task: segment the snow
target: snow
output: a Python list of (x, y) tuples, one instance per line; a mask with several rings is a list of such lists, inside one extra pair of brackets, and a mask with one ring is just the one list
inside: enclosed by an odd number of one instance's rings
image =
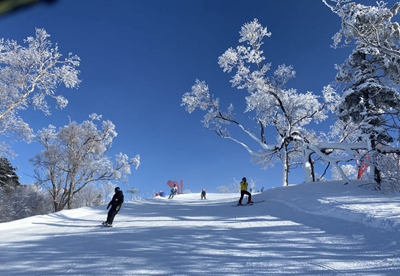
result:
[(101, 226), (101, 222), (105, 220), (107, 212), (105, 205), (64, 211), (0, 224), (1, 247), (0, 256), (0, 270), (2, 275), (365, 275), (400, 275), (400, 246), (399, 240), (400, 220), (400, 195), (385, 195), (372, 191), (360, 182), (344, 185), (339, 182), (305, 184), (269, 189), (262, 193), (253, 194), (253, 201), (266, 200), (249, 207), (230, 207), (238, 202), (239, 194), (225, 194), (209, 193), (206, 200), (200, 200), (200, 193), (177, 195), (171, 200), (159, 197), (125, 203), (116, 217), (112, 228)]

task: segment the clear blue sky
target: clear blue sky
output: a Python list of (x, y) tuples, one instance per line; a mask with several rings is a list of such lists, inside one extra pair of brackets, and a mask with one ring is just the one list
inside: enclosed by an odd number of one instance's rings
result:
[[(64, 56), (71, 52), (81, 57), (80, 76), (83, 81), (77, 91), (60, 87), (57, 92), (64, 95), (70, 102), (64, 110), (52, 109), (52, 116), (45, 116), (39, 111), (28, 110), (20, 114), (35, 131), (50, 124), (61, 127), (68, 123), (68, 116), (79, 124), (92, 113), (101, 114), (116, 125), (118, 136), (114, 141), (112, 154), (122, 152), (131, 157), (140, 153), (142, 165), (131, 173), (129, 185), (148, 192), (168, 190), (167, 180), (184, 181), (184, 189), (200, 193), (202, 187), (213, 193), (217, 186), (227, 185), (244, 176), (258, 180), (257, 189), (281, 186), (281, 164), (265, 171), (251, 162), (249, 154), (240, 146), (232, 141), (221, 139), (211, 132), (204, 129), (200, 121), (204, 114), (198, 111), (190, 115), (180, 106), (182, 95), (190, 90), (196, 78), (207, 81), (211, 91), (225, 106), (233, 101), (237, 114), (243, 113), (247, 92), (231, 88), (229, 81), (231, 75), (223, 73), (217, 62), (220, 55), (228, 48), (237, 46), (241, 26), (255, 18), (273, 34), (264, 40), (266, 62), (272, 62), (272, 69), (283, 63), (293, 65), (298, 77), (287, 84), (302, 93), (309, 91), (320, 94), (322, 87), (333, 81), (335, 76), (334, 64), (343, 62), (351, 49), (331, 49), (331, 37), (340, 29), (340, 20), (319, 0), (207, 0), (203, 1), (171, 0), (122, 0), (118, 1), (100, 0), (59, 0), (53, 5), (38, 5), (0, 18), (0, 38), (17, 40), (21, 45), (23, 38), (35, 35), (35, 27), (43, 28), (51, 35), (50, 40), (59, 45), (59, 50)], [(16, 166), (22, 183), (33, 183), (33, 169), (28, 160), (42, 149), (38, 144), (15, 143), (13, 149), (19, 155), (10, 161)], [(304, 181), (301, 168), (289, 175), (289, 182), (295, 184)], [(362, 4), (375, 5), (375, 1), (367, 0)], [(388, 1), (391, 8), (395, 1)]]

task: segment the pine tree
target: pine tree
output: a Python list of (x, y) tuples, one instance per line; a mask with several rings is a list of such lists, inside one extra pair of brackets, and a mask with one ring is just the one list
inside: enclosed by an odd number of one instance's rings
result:
[(15, 172), (18, 168), (13, 167), (7, 158), (3, 157), (0, 157), (0, 186), (8, 190), (14, 189), (15, 188), (20, 185), (19, 178)]
[[(390, 113), (398, 113), (400, 110), (400, 97), (396, 90), (388, 85), (386, 85), (382, 75), (382, 71), (381, 67), (382, 57), (378, 55), (367, 55), (359, 49), (356, 49), (342, 67), (336, 79), (339, 82), (350, 82), (350, 85), (343, 90), (343, 98), (341, 103), (338, 108), (338, 117), (345, 122), (351, 120), (355, 123), (360, 126), (359, 131), (360, 140), (365, 133), (370, 138), (383, 143), (392, 143), (394, 138), (390, 136), (387, 129), (391, 127), (385, 116)], [(384, 128), (385, 124), (388, 127)]]
[[(385, 145), (390, 145), (395, 139), (391, 136), (393, 131), (397, 129), (397, 120), (392, 120), (400, 114), (400, 96), (396, 90), (391, 85), (394, 79), (393, 74), (398, 72), (388, 70), (387, 57), (375, 51), (368, 51), (368, 47), (358, 46), (341, 67), (336, 79), (340, 83), (346, 83), (348, 86), (344, 88), (342, 102), (338, 107), (337, 114), (339, 119), (345, 122), (351, 122), (359, 126), (358, 135), (360, 141), (366, 141), (369, 146), (369, 156), (374, 156), (376, 153), (376, 147), (378, 144)], [(373, 166), (374, 179), (378, 186), (381, 182), (380, 172), (377, 167)]]
[(329, 8), (341, 18), (341, 29), (333, 37), (333, 48), (355, 45), (355, 49), (346, 62), (341, 66), (337, 79), (340, 83), (348, 85), (343, 91), (343, 100), (338, 110), (338, 115), (342, 122), (353, 122), (359, 126), (358, 138), (367, 144), (369, 161), (377, 188), (382, 188), (380, 182), (396, 186), (400, 179), (400, 175), (392, 174), (397, 171), (396, 164), (388, 165), (395, 161), (400, 152), (399, 144), (400, 138), (399, 126), (400, 122), (400, 109), (398, 87), (400, 83), (400, 24), (392, 20), (399, 12), (400, 2), (389, 9), (385, 1), (377, 1), (375, 6), (368, 6), (348, 1), (338, 0), (322, 0)]

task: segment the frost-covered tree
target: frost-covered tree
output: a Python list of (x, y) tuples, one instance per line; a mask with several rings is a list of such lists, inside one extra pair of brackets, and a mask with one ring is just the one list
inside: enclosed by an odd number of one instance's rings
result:
[(0, 186), (7, 189), (11, 190), (15, 188), (20, 185), (19, 178), (16, 173), (17, 168), (13, 167), (8, 159), (4, 157), (0, 157)]
[(397, 153), (388, 153), (386, 154), (377, 154), (377, 157), (375, 159), (376, 166), (380, 168), (380, 172), (382, 176), (382, 182), (380, 187), (383, 192), (400, 193), (400, 155)]
[(53, 198), (55, 211), (63, 210), (67, 206), (70, 210), (73, 206), (73, 199), (74, 195), (80, 192), (84, 187), (90, 183), (102, 183), (110, 181), (126, 181), (132, 164), (135, 164), (137, 169), (140, 163), (140, 156), (138, 155), (130, 159), (126, 154), (120, 153), (115, 156), (114, 162), (107, 155), (117, 134), (114, 124), (110, 121), (103, 121), (100, 130), (94, 122), (100, 120), (101, 116), (96, 114), (92, 114), (89, 119), (80, 124), (72, 122), (56, 131), (55, 127), (51, 125), (38, 131), (37, 138), (38, 142), (44, 147), (43, 151), (35, 156), (31, 161), (35, 168), (35, 176), (37, 183), (45, 187), (49, 192)]
[[(245, 98), (247, 106), (244, 112), (252, 112), (254, 122), (258, 129), (258, 134), (254, 133), (251, 129), (235, 119), (232, 103), (225, 112), (220, 107), (220, 100), (211, 94), (207, 85), (204, 81), (197, 80), (191, 90), (183, 95), (182, 104), (190, 114), (197, 109), (206, 111), (203, 121), (204, 126), (223, 138), (229, 139), (243, 146), (251, 155), (254, 161), (261, 164), (265, 167), (270, 166), (279, 160), (283, 164), (282, 168), (283, 174), (282, 182), (284, 187), (288, 185), (288, 174), (291, 167), (301, 164), (302, 150), (302, 145), (314, 136), (313, 132), (306, 129), (308, 124), (321, 122), (327, 118), (327, 105), (336, 99), (334, 90), (329, 86), (323, 88), (324, 102), (320, 102), (318, 96), (310, 92), (300, 93), (295, 89), (286, 87), (288, 81), (296, 76), (292, 66), (281, 65), (271, 74), (271, 64), (264, 62), (265, 58), (261, 49), (263, 39), (272, 35), (256, 19), (243, 25), (240, 32), (240, 45), (235, 48), (230, 48), (220, 57), (218, 62), (223, 71), (229, 73), (236, 71), (231, 81), (233, 87), (247, 90), (249, 94)], [(250, 141), (244, 141), (232, 136), (228, 129), (235, 125), (247, 135)], [(256, 142), (258, 148), (252, 148), (250, 144), (251, 140)], [(275, 133), (270, 135), (265, 133)]]
[(95, 183), (91, 183), (87, 185), (79, 192), (80, 193), (75, 194), (73, 202), (73, 208), (75, 208), (97, 206), (101, 205), (103, 203), (103, 199), (101, 194), (101, 190), (99, 189)]
[[(232, 193), (239, 192), (240, 194), (240, 184), (241, 180), (237, 180), (235, 177), (233, 181), (229, 186), (218, 186), (216, 189), (222, 193)], [(249, 185), (248, 188), (250, 192), (250, 188), (253, 192), (255, 189), (257, 180), (250, 178), (249, 177), (248, 182)]]
[(216, 188), (219, 192), (224, 193), (229, 193), (231, 192), (231, 188), (228, 186), (219, 186)]
[[(399, 52), (400, 32), (399, 23), (390, 21), (398, 11), (399, 3), (391, 9), (386, 8), (386, 3), (377, 1), (377, 7), (367, 6), (346, 1), (334, 1), (337, 5), (329, 7), (342, 18), (342, 29), (333, 37), (335, 48), (341, 43), (343, 38), (346, 38), (344, 45), (355, 42), (355, 48), (349, 57), (341, 66), (337, 66), (339, 71), (336, 77), (337, 82), (344, 86), (342, 99), (337, 108), (337, 115), (342, 122), (351, 123), (358, 126), (357, 136), (358, 140), (366, 143), (364, 156), (368, 156), (371, 169), (375, 183), (380, 187), (381, 181), (381, 170), (385, 167), (379, 167), (376, 161), (383, 158), (378, 155), (394, 152), (399, 152), (397, 145), (400, 138), (399, 134), (400, 96), (398, 92), (400, 81), (400, 57)], [(324, 0), (325, 5), (329, 4)]]
[[(369, 156), (373, 155), (378, 144), (389, 145), (395, 141), (393, 134), (397, 135), (396, 140), (398, 139), (400, 107), (400, 96), (396, 89), (391, 84), (397, 85), (400, 81), (400, 76), (398, 71), (389, 69), (392, 61), (398, 64), (399, 60), (395, 59), (391, 61), (379, 53), (375, 54), (364, 47), (358, 46), (353, 52), (345, 63), (341, 66), (336, 79), (339, 83), (344, 83), (348, 86), (344, 87), (342, 102), (338, 107), (337, 114), (339, 119), (345, 122), (350, 121), (359, 126), (358, 133), (360, 141), (364, 141), (368, 143)], [(376, 182), (380, 183), (379, 173), (377, 168), (373, 167)]]
[(105, 204), (109, 202), (109, 201), (113, 196), (115, 192), (115, 188), (118, 186), (114, 184), (110, 181), (105, 182), (107, 183), (102, 183), (99, 187), (102, 198), (102, 203), (100, 204)]
[[(19, 45), (16, 41), (1, 39), (0, 42), (0, 135), (7, 135), (15, 134), (24, 139), (29, 140), (33, 137), (32, 129), (29, 126), (20, 116), (20, 111), (25, 110), (29, 107), (42, 111), (47, 115), (51, 114), (49, 105), (46, 99), (53, 98), (58, 108), (64, 108), (68, 102), (64, 96), (55, 94), (57, 87), (62, 84), (69, 88), (77, 88), (80, 82), (78, 76), (80, 72), (76, 69), (79, 65), (80, 59), (78, 56), (70, 54), (64, 60), (58, 50), (58, 46), (51, 43), (49, 39), (50, 35), (43, 29), (36, 29), (36, 36), (25, 39), (26, 47)], [(6, 150), (3, 144), (0, 150)]]
[[(346, 164), (341, 166), (342, 167), (342, 171), (346, 174), (346, 176), (350, 177), (351, 176), (355, 177), (357, 175), (357, 171), (356, 166), (350, 164)], [(341, 177), (340, 175), (334, 167), (332, 174), (333, 179), (337, 180), (341, 179)]]
[(42, 189), (36, 185), (18, 185), (15, 189), (11, 190), (1, 187), (0, 188), (0, 222), (5, 222), (20, 219), (31, 216), (37, 215), (41, 215), (52, 212), (51, 199), (49, 195)]
[(333, 36), (334, 42), (333, 47), (338, 47), (343, 43), (346, 45), (353, 43), (365, 45), (369, 46), (379, 52), (392, 56), (400, 56), (399, 42), (400, 34), (400, 25), (396, 22), (392, 22), (393, 17), (398, 14), (400, 6), (400, 2), (395, 3), (393, 7), (389, 9), (384, 1), (377, 1), (377, 6), (367, 6), (355, 3), (348, 0), (322, 0), (322, 2), (341, 18), (342, 24), (342, 28)]
[(135, 198), (135, 194), (139, 194), (140, 192), (140, 190), (136, 189), (138, 188), (133, 187), (132, 188), (126, 191), (126, 192), (131, 194), (130, 200), (134, 200)]

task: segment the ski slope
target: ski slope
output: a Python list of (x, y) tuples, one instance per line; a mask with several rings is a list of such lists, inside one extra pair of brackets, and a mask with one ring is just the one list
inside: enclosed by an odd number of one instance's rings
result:
[(246, 207), (231, 207), (239, 198), (239, 194), (207, 194), (207, 200), (200, 200), (200, 193), (177, 195), (174, 199), (156, 198), (125, 203), (111, 228), (100, 225), (107, 215), (106, 206), (66, 210), (52, 214), (32, 217), (16, 221), (0, 224), (0, 267), (1, 275), (205, 275), (400, 275), (400, 245), (399, 241), (400, 217), (400, 197), (396, 195), (382, 195), (354, 184), (344, 185), (337, 182), (304, 184), (267, 190), (263, 193), (253, 195), (254, 200), (265, 200), (265, 202)]

